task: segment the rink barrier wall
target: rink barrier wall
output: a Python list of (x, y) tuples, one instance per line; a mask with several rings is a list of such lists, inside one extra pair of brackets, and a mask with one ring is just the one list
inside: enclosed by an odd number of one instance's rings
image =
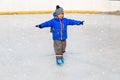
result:
[[(0, 15), (10, 15), (19, 14), (17, 15), (22, 14), (42, 14), (53, 13), (55, 11), (53, 10), (41, 10), (37, 11), (12, 11), (0, 12)], [(88, 10), (64, 10), (65, 13), (83, 13), (96, 14), (103, 12), (102, 11)]]

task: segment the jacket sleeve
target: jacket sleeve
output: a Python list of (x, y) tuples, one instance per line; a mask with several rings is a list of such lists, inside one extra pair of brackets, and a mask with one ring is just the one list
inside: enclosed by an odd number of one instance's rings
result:
[(50, 27), (52, 26), (52, 20), (48, 20), (50, 21), (47, 21), (43, 23), (39, 24), (39, 28)]
[(71, 19), (67, 19), (67, 25), (80, 25), (81, 23), (81, 21)]

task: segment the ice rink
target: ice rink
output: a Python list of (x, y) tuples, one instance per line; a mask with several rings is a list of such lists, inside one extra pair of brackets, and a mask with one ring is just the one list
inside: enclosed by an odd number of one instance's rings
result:
[(40, 14), (38, 15), (0, 15), (0, 80), (120, 80), (120, 16), (113, 15), (97, 14), (65, 14), (65, 17), (80, 20), (85, 20), (85, 24), (82, 26), (68, 26), (68, 34), (69, 38), (67, 40), (67, 47), (66, 52), (64, 55), (65, 61), (64, 65), (60, 66), (56, 65), (54, 52), (53, 47), (53, 42), (50, 31), (50, 28), (46, 28), (42, 29), (36, 28), (35, 25), (43, 22), (52, 18), (53, 18), (52, 14)]

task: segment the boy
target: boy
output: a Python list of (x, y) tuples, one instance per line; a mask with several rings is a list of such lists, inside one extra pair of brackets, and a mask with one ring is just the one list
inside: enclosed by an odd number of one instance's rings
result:
[(52, 29), (51, 27), (52, 31), (51, 29), (52, 33), (52, 35), (54, 43), (54, 48), (56, 56), (56, 63), (60, 65), (63, 63), (64, 63), (63, 52), (64, 54), (66, 46), (67, 32), (67, 25), (81, 25), (79, 24), (83, 25), (84, 21), (79, 21), (70, 19), (64, 18), (64, 13), (63, 8), (58, 5), (57, 4), (56, 9), (54, 13), (54, 18), (41, 24), (35, 26), (40, 28), (41, 28), (41, 29), (45, 27), (50, 27), (51, 25)]

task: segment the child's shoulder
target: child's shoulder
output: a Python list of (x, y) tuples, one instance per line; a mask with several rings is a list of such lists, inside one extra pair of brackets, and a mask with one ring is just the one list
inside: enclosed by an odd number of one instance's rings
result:
[(70, 19), (67, 18), (63, 18), (64, 21), (68, 21)]
[(63, 19), (69, 19), (65, 17), (64, 17)]
[(65, 16), (63, 19), (67, 19)]

